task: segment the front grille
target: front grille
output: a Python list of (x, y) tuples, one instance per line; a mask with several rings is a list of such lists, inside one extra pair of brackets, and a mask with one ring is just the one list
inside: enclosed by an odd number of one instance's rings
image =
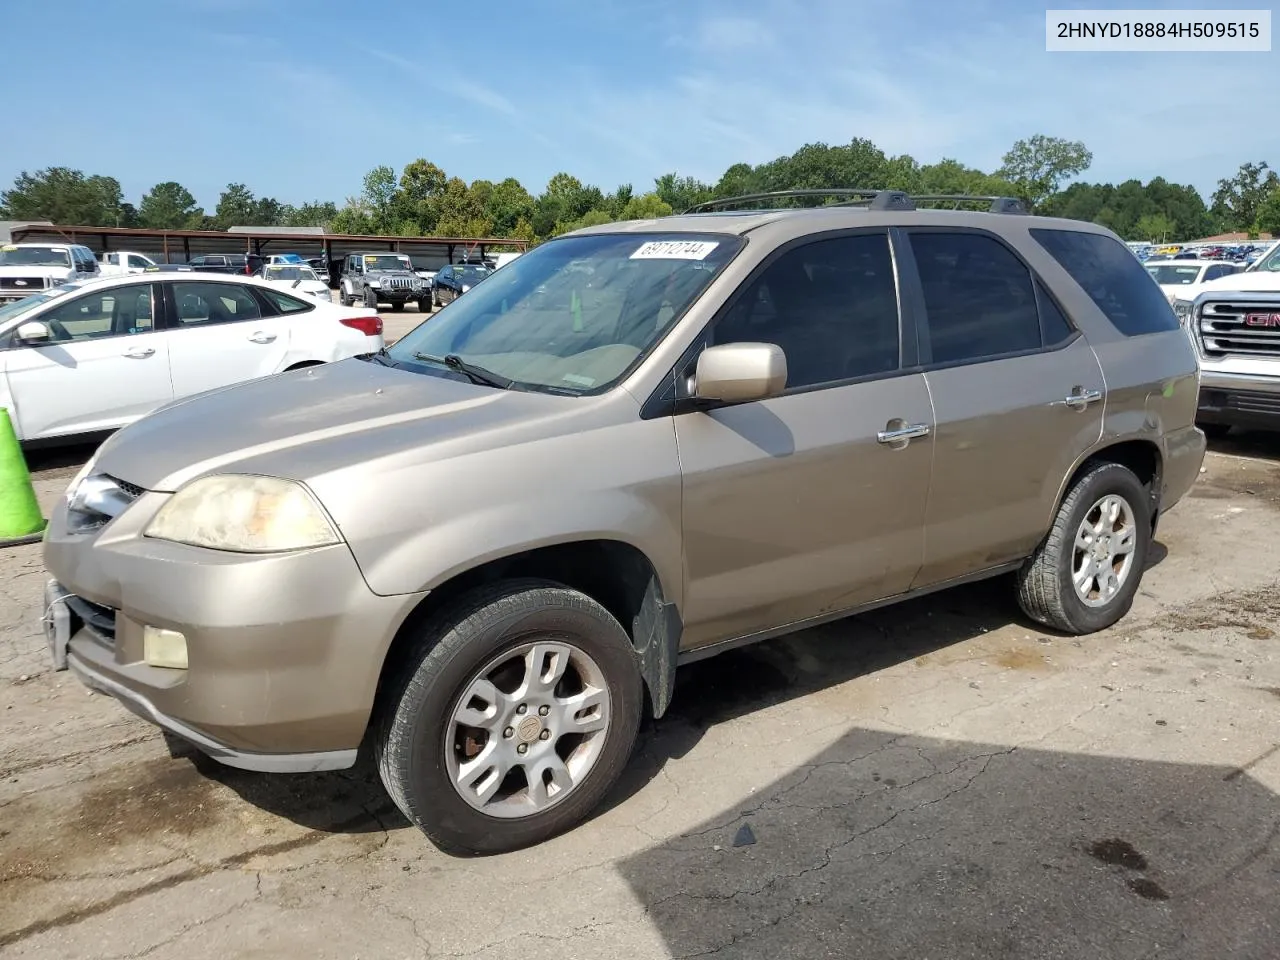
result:
[(1217, 409), (1276, 417), (1280, 417), (1280, 394), (1246, 391), (1226, 391), (1211, 389), (1204, 389), (1201, 404)]
[(1273, 357), (1280, 357), (1280, 299), (1268, 303), (1243, 301), (1207, 301), (1202, 305), (1197, 329), (1205, 357), (1219, 357), (1231, 355)]
[(114, 649), (116, 636), (116, 609), (95, 603), (75, 595), (70, 595), (65, 598), (66, 605), (74, 617), (78, 619), (93, 638), (109, 649)]
[(384, 288), (399, 289), (412, 289), (413, 285), (413, 280), (406, 277), (390, 277), (382, 279), (382, 284)]
[(46, 278), (40, 277), (1, 277), (0, 282), (0, 290), (12, 290), (34, 292), (43, 290), (46, 286)]

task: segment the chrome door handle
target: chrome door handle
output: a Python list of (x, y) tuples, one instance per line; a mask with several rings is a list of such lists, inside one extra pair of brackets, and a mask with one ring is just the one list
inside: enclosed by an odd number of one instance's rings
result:
[(1073, 409), (1080, 410), (1087, 408), (1090, 404), (1101, 400), (1103, 395), (1101, 391), (1077, 388), (1068, 396), (1060, 400), (1051, 402), (1050, 406), (1065, 406)]
[(123, 353), (125, 357), (136, 359), (145, 359), (155, 354), (154, 348), (135, 348)]
[(926, 424), (909, 424), (899, 428), (879, 431), (877, 435), (877, 442), (884, 444), (890, 444), (928, 436), (931, 428)]
[(263, 344), (271, 343), (277, 338), (276, 335), (269, 334), (262, 332), (256, 332), (247, 338), (252, 342)]

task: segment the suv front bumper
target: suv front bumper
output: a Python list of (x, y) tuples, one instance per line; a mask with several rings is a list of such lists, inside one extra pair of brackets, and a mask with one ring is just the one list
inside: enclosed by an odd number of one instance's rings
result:
[[(303, 772), (351, 767), (370, 718), (382, 664), (393, 637), (422, 594), (382, 597), (370, 591), (346, 545), (276, 555), (231, 554), (146, 538), (141, 532), (168, 495), (146, 492), (108, 526), (90, 535), (67, 531), (65, 497), (54, 509), (45, 538), (45, 563), (53, 577), (46, 588), (45, 630), (55, 668), (69, 667), (88, 685), (117, 698), (128, 708), (229, 766), (268, 772)], [(145, 625), (180, 632), (186, 639), (187, 669), (153, 666), (145, 661), (143, 633)]]
[(1205, 366), (1201, 373), (1197, 421), (1203, 423), (1269, 429), (1280, 429), (1280, 371), (1274, 376), (1226, 372)]

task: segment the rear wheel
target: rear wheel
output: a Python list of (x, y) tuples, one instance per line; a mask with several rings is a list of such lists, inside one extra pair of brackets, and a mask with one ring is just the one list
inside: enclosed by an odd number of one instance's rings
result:
[(1020, 606), (1032, 618), (1062, 632), (1076, 635), (1096, 632), (1112, 625), (1129, 611), (1144, 571), (1151, 537), (1149, 493), (1128, 468), (1111, 462), (1097, 462), (1083, 472), (1065, 496), (1050, 533), (1019, 572), (1017, 581)]
[(389, 683), (374, 746), (385, 788), (402, 812), (442, 848), (475, 853), (497, 853), (538, 843), (579, 823), (595, 808), (623, 771), (635, 743), (642, 710), (642, 686), (633, 648), (621, 625), (595, 601), (579, 592), (547, 582), (526, 580), (480, 588), (422, 627), (415, 648)]

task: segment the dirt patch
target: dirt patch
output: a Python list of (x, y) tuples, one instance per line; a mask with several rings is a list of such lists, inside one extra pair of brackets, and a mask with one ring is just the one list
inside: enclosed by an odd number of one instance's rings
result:
[(1240, 500), (1245, 507), (1250, 503), (1256, 503), (1273, 508), (1280, 508), (1280, 472), (1275, 465), (1235, 459), (1210, 457), (1205, 461), (1208, 472), (1202, 475), (1189, 494), (1192, 498), (1214, 500)]
[[(1274, 639), (1276, 634), (1273, 624), (1280, 622), (1280, 598), (1271, 587), (1232, 595), (1228, 602), (1216, 597), (1191, 606), (1170, 611), (1164, 625), (1175, 632), (1204, 631), (1226, 628), (1241, 630), (1249, 639), (1264, 641)], [(1174, 644), (1173, 649), (1183, 650), (1181, 646)]]
[(1147, 868), (1147, 859), (1127, 841), (1115, 837), (1094, 842), (1087, 848), (1087, 852), (1093, 857), (1101, 862), (1111, 865), (1120, 866), (1128, 870), (1141, 871)]
[(1029, 650), (1014, 648), (1001, 653), (993, 659), (996, 664), (1007, 669), (1026, 671), (1031, 671), (1049, 669), (1050, 665), (1042, 654)]

